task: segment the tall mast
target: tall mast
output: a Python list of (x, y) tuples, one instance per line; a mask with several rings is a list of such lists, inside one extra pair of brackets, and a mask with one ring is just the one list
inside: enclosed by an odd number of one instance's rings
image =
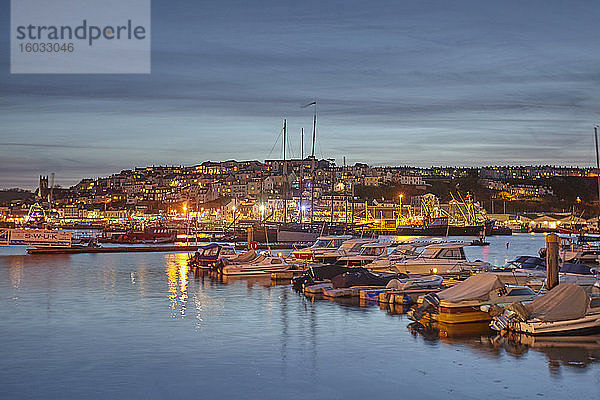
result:
[(303, 204), (302, 205), (303, 197), (303, 185), (304, 163), (304, 128), (302, 128), (301, 131), (301, 159), (300, 182), (299, 186), (300, 192), (299, 196), (300, 202), (299, 203), (300, 223), (304, 222), (303, 221), (303, 208), (302, 210)]
[(315, 175), (315, 143), (316, 133), (317, 111), (317, 101), (312, 102), (302, 106), (303, 109), (310, 106), (314, 106), (313, 127), (312, 138), (311, 161), (311, 211), (310, 220), (312, 224), (314, 220), (314, 197)]
[(316, 132), (317, 110), (317, 103), (315, 100), (312, 104), (314, 105), (314, 111), (313, 126), (312, 139), (311, 162), (311, 224), (314, 220), (314, 197), (315, 175), (315, 144)]
[(288, 120), (284, 119), (283, 132), (283, 187), (284, 210), (284, 223), (288, 222), (287, 221), (287, 173), (286, 150), (286, 129), (287, 121)]
[(594, 137), (596, 141), (596, 175), (598, 175), (598, 201), (600, 205), (600, 158), (598, 155), (598, 126), (594, 126)]
[(331, 226), (333, 226), (334, 218), (334, 203), (335, 183), (335, 176), (336, 172), (335, 171), (335, 163), (332, 168), (331, 185), (331, 208), (330, 212), (331, 212), (330, 216), (330, 220)]
[(600, 208), (600, 161), (598, 145), (598, 132), (597, 130), (598, 126), (594, 126), (594, 130), (595, 142), (596, 153), (597, 171), (596, 170), (598, 183), (599, 206)]
[(312, 142), (312, 150), (311, 154), (314, 158), (315, 150), (315, 142), (316, 134), (317, 110), (317, 105), (315, 100), (314, 105), (314, 114), (313, 123)]

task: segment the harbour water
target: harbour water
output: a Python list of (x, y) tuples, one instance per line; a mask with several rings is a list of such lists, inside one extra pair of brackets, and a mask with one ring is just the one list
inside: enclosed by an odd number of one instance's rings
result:
[[(505, 342), (487, 334), (468, 335), (463, 332), (413, 333), (406, 327), (410, 322), (405, 316), (380, 309), (377, 305), (365, 306), (325, 300), (312, 300), (294, 291), (287, 285), (272, 285), (268, 279), (239, 279), (220, 282), (207, 277), (194, 278), (187, 270), (185, 253), (86, 254), (42, 256), (25, 255), (24, 248), (1, 248), (0, 261), (0, 399), (151, 399), (200, 398), (289, 399), (442, 398), (481, 399), (600, 398), (600, 336), (543, 341), (519, 340)], [(519, 255), (535, 255), (544, 244), (544, 235), (517, 234), (510, 237), (490, 237), (491, 247), (467, 247), (468, 257), (498, 264)]]

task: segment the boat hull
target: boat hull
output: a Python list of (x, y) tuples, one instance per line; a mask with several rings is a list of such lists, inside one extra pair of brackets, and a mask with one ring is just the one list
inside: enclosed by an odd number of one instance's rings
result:
[(530, 322), (512, 321), (507, 328), (512, 331), (534, 335), (576, 335), (596, 332), (600, 332), (600, 313), (595, 313), (573, 320), (546, 322)]
[(472, 306), (460, 307), (448, 307), (440, 306), (437, 317), (437, 321), (441, 323), (450, 324), (472, 323), (477, 322), (489, 322), (491, 319), (490, 313), (481, 311), (479, 307)]

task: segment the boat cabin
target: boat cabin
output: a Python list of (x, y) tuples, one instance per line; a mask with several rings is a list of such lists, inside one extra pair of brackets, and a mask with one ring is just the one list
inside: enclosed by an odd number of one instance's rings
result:
[(385, 255), (387, 255), (387, 248), (390, 246), (387, 244), (373, 243), (375, 244), (367, 244), (363, 245), (359, 253), (360, 256), (366, 256), (377, 257)]
[(342, 243), (340, 247), (335, 250), (325, 251), (314, 255), (314, 259), (318, 262), (323, 263), (333, 263), (337, 261), (340, 257), (359, 254), (363, 246), (370, 243), (376, 242), (376, 239), (364, 239), (353, 239), (347, 240)]
[(336, 249), (340, 247), (344, 242), (351, 239), (351, 236), (327, 236), (323, 237), (319, 237), (311, 247), (310, 245), (310, 249)]
[(463, 260), (467, 260), (464, 251), (464, 244), (449, 244), (445, 243), (443, 244), (433, 244), (426, 247), (423, 250), (417, 257), (419, 259), (442, 259)]
[(236, 256), (235, 248), (232, 245), (226, 244), (211, 243), (205, 246), (199, 247), (195, 254), (193, 255), (192, 259), (197, 266), (204, 267), (211, 267), (215, 265), (219, 259), (224, 258), (228, 258)]
[(339, 235), (335, 236), (327, 236), (319, 237), (312, 246), (302, 249), (291, 252), (296, 258), (306, 260), (312, 259), (315, 255), (320, 254), (324, 252), (338, 249), (345, 241), (352, 239), (352, 236), (348, 235)]

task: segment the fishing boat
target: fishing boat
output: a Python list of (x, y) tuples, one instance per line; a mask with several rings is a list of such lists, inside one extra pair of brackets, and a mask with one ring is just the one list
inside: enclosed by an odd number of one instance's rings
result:
[(591, 299), (586, 293), (582, 287), (574, 284), (562, 283), (538, 298), (526, 304), (516, 302), (507, 307), (501, 315), (494, 317), (490, 324), (491, 328), (498, 331), (505, 331), (537, 335), (561, 335), (584, 334), (600, 331), (600, 298)]
[(314, 257), (329, 251), (337, 250), (345, 241), (352, 239), (352, 236), (348, 235), (336, 235), (334, 236), (324, 236), (320, 237), (316, 240), (314, 244), (309, 247), (293, 251), (292, 254), (295, 258), (303, 260), (310, 260), (314, 259)]
[(376, 239), (364, 239), (361, 238), (357, 239), (353, 239), (347, 240), (341, 244), (341, 246), (335, 250), (325, 251), (319, 254), (315, 254), (313, 258), (314, 258), (317, 263), (324, 263), (322, 264), (334, 263), (341, 258), (355, 255), (359, 254), (364, 245), (376, 242)]
[[(491, 306), (503, 304), (509, 304), (515, 301), (523, 301), (530, 300), (536, 297), (536, 293), (528, 287), (520, 286), (508, 286), (502, 283), (498, 277), (492, 274), (483, 273), (474, 275), (454, 286), (437, 293), (429, 294), (418, 299), (418, 307), (408, 313), (412, 320), (425, 322), (434, 321), (450, 324), (491, 321)], [(496, 308), (492, 311), (499, 312)]]
[(402, 272), (408, 274), (432, 274), (449, 273), (465, 271), (475, 271), (486, 270), (490, 268), (490, 264), (480, 261), (476, 261), (472, 262), (467, 259), (464, 252), (464, 247), (468, 244), (460, 243), (441, 243), (427, 246), (417, 257), (399, 260), (391, 264), (391, 271)]

